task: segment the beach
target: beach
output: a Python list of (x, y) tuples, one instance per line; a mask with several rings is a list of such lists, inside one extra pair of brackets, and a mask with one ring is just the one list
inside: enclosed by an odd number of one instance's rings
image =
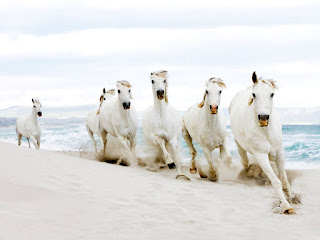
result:
[[(218, 182), (213, 182), (188, 174), (191, 180), (175, 179), (176, 171), (167, 169), (156, 172), (148, 171), (141, 167), (125, 167), (81, 158), (60, 153), (43, 150), (39, 151), (25, 147), (19, 147), (14, 144), (0, 142), (0, 190), (2, 194), (0, 208), (0, 239), (170, 239), (319, 239), (320, 207), (320, 169), (296, 169), (287, 171), (293, 193), (300, 195), (302, 203), (292, 205), (297, 213), (293, 215), (280, 214), (276, 207), (279, 202), (269, 182), (263, 183), (254, 180), (242, 180), (237, 177), (240, 167), (231, 170), (222, 168)], [(187, 172), (187, 165), (182, 169)]]

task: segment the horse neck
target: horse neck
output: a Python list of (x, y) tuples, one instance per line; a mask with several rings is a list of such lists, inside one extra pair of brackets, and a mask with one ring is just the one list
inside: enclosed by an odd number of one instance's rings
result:
[(38, 120), (37, 115), (37, 113), (33, 107), (32, 109), (32, 111), (31, 116), (30, 114), (33, 123), (37, 124), (38, 121), (36, 120)]
[(156, 97), (154, 97), (154, 108), (157, 113), (161, 116), (163, 116), (167, 114), (167, 102), (163, 99), (164, 100), (160, 100)]
[(205, 103), (203, 107), (202, 108), (202, 113), (204, 116), (205, 122), (208, 127), (214, 127), (220, 123), (218, 115), (220, 110), (216, 113), (218, 114), (211, 114), (209, 106), (209, 105), (205, 100)]

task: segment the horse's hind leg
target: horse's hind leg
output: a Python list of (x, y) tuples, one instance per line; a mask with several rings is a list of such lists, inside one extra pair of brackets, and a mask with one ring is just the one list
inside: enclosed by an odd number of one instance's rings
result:
[(239, 154), (241, 158), (241, 162), (245, 169), (247, 169), (249, 165), (249, 161), (247, 156), (247, 152), (237, 143), (237, 140), (236, 142), (238, 149)]
[(18, 141), (18, 146), (22, 145), (21, 144), (22, 135), (19, 133), (17, 133)]
[(97, 153), (97, 147), (96, 142), (94, 138), (93, 133), (89, 127), (88, 126), (87, 124), (86, 126), (88, 134), (92, 141), (94, 145), (95, 151), (96, 155)]
[(40, 150), (40, 137), (38, 137), (37, 140), (37, 144)]
[(27, 138), (28, 142), (29, 149), (30, 147), (31, 149), (30, 142), (30, 138)]
[(193, 174), (197, 172), (196, 164), (195, 160), (197, 153), (192, 143), (192, 139), (184, 124), (183, 123), (183, 127), (182, 131), (184, 139), (188, 146), (189, 147), (190, 153), (192, 157), (190, 161), (190, 173), (194, 173)]

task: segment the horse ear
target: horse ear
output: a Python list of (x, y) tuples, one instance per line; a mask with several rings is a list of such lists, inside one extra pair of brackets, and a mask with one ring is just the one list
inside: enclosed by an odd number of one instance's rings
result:
[(34, 104), (34, 99), (32, 97), (32, 101)]
[(103, 92), (105, 95), (106, 91), (105, 88), (103, 88)]
[(108, 94), (115, 95), (115, 89), (109, 89), (107, 92)]
[(255, 70), (252, 75), (252, 80), (255, 85), (258, 81), (258, 80)]

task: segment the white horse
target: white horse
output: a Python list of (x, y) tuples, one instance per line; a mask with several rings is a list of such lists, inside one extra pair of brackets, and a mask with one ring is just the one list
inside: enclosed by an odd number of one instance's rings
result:
[(135, 107), (131, 106), (130, 98), (132, 98), (131, 91), (131, 84), (127, 81), (117, 81), (117, 85), (118, 97), (106, 99), (102, 104), (100, 110), (100, 121), (99, 126), (100, 134), (102, 138), (103, 142), (103, 152), (106, 156), (107, 137), (109, 133), (112, 136), (117, 138), (121, 143), (124, 148), (125, 152), (120, 154), (120, 155), (124, 156), (119, 159), (120, 160), (123, 158), (128, 157), (131, 164), (136, 165), (137, 161), (135, 154), (136, 142), (137, 120)]
[(100, 108), (104, 100), (114, 96), (115, 94), (115, 89), (110, 89), (106, 91), (104, 87), (103, 90), (103, 91), (100, 97), (100, 104), (98, 108), (88, 113), (87, 117), (86, 118), (86, 128), (90, 137), (91, 138), (95, 148), (95, 153), (97, 153), (97, 149), (96, 142), (94, 138), (94, 134), (100, 137), (99, 124), (99, 116)]
[(18, 139), (18, 144), (20, 147), (21, 143), (21, 138), (23, 137), (27, 138), (29, 147), (30, 149), (30, 143), (29, 139), (31, 138), (32, 141), (36, 149), (40, 149), (40, 140), (41, 130), (37, 118), (42, 116), (41, 106), (42, 107), (40, 101), (36, 98), (32, 100), (33, 106), (31, 114), (26, 116), (22, 116), (17, 119), (16, 124), (16, 132)]
[(154, 105), (149, 107), (144, 113), (142, 126), (143, 128), (143, 132), (147, 145), (149, 144), (155, 148), (155, 152), (159, 151), (160, 155), (155, 157), (157, 158), (150, 161), (160, 159), (171, 168), (176, 165), (178, 172), (177, 177), (182, 176), (181, 169), (181, 163), (178, 146), (178, 139), (182, 129), (182, 123), (181, 118), (176, 110), (168, 103), (167, 86), (167, 71), (158, 71), (156, 72), (152, 72), (150, 76), (154, 98)]
[[(233, 99), (230, 105), (230, 113), (231, 127), (235, 140), (237, 144), (242, 163), (246, 170), (248, 167), (248, 160), (247, 153), (252, 154), (254, 158), (271, 181), (273, 187), (280, 199), (285, 213), (291, 214), (295, 212), (285, 197), (284, 192), (291, 198), (291, 191), (285, 169), (285, 158), (282, 143), (282, 126), (273, 105), (273, 99), (276, 86), (274, 81), (261, 78), (258, 79), (254, 71), (252, 77), (253, 82), (253, 86), (239, 92)], [(280, 180), (273, 171), (269, 161), (275, 161), (279, 172)]]
[[(220, 104), (222, 89), (226, 87), (225, 83), (219, 78), (210, 78), (206, 83), (206, 90), (204, 94), (203, 101), (198, 105), (194, 105), (188, 109), (183, 118), (183, 128), (182, 132), (185, 140), (190, 150), (190, 153), (192, 157), (190, 171), (192, 173), (196, 173), (197, 171), (195, 159), (197, 153), (192, 143), (193, 139), (201, 145), (209, 166), (209, 178), (214, 181), (218, 179), (217, 166), (213, 166), (212, 151), (216, 148), (220, 148), (220, 156), (221, 160), (231, 166), (232, 160), (228, 145), (228, 135), (226, 129), (226, 121), (223, 112), (217, 110)], [(199, 173), (201, 177), (208, 177), (203, 173), (199, 167)]]

